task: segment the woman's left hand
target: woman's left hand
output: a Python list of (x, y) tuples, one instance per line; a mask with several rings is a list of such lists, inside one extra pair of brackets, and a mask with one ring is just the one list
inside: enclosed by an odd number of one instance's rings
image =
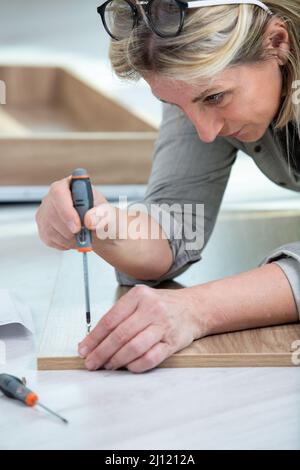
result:
[(85, 365), (90, 370), (96, 370), (100, 368), (113, 369), (124, 367), (135, 373), (142, 372), (154, 368), (172, 354), (188, 346), (196, 339), (206, 335), (204, 317), (200, 309), (200, 299), (195, 299), (193, 290), (189, 288), (173, 290), (154, 289), (140, 285), (133, 288), (119, 300), (99, 322), (89, 335), (79, 345), (79, 355), (85, 359)]

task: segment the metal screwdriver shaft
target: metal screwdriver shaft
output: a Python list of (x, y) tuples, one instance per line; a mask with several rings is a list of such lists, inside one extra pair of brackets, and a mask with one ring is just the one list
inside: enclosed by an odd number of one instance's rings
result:
[(91, 328), (91, 319), (90, 298), (89, 277), (88, 264), (88, 260), (87, 253), (83, 253), (83, 266), (84, 276), (85, 292), (86, 312), (87, 332), (89, 335)]
[(46, 411), (52, 415), (56, 417), (62, 421), (66, 424), (68, 424), (68, 420), (67, 420), (55, 412), (39, 402), (37, 402), (36, 405), (42, 408)]

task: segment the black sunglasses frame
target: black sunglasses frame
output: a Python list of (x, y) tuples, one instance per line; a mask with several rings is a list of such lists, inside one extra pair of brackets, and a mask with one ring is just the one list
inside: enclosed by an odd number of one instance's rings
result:
[[(150, 29), (161, 38), (165, 38), (176, 37), (181, 33), (184, 23), (185, 18), (185, 14), (188, 7), (187, 3), (177, 0), (173, 0), (178, 6), (180, 10), (180, 22), (178, 30), (175, 34), (163, 34), (159, 31), (157, 29), (153, 23), (151, 16), (151, 7), (152, 3), (157, 0), (151, 0), (147, 1), (140, 1), (139, 4), (143, 8), (148, 21)], [(105, 10), (107, 6), (113, 0), (108, 0), (96, 9), (101, 18), (104, 27), (107, 32), (112, 39), (119, 41), (120, 39), (115, 37), (110, 31), (106, 23), (105, 18)], [(133, 16), (133, 29), (137, 26), (139, 21), (142, 17), (142, 16), (137, 7), (132, 1), (128, 0), (121, 0), (128, 4), (132, 10)]]

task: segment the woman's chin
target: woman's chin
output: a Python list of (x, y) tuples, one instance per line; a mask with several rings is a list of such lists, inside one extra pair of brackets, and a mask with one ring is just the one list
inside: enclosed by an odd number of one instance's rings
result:
[(261, 140), (265, 133), (266, 132), (259, 131), (261, 132), (257, 132), (245, 131), (238, 136), (237, 139), (243, 142), (252, 143), (254, 143), (258, 141), (259, 140)]

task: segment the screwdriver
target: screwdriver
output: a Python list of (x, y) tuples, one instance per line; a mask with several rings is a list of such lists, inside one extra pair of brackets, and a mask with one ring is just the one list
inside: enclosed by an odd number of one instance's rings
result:
[(90, 297), (88, 261), (87, 253), (92, 252), (92, 233), (84, 225), (84, 218), (86, 214), (94, 205), (92, 188), (89, 176), (85, 169), (80, 168), (75, 170), (72, 174), (70, 189), (72, 194), (73, 204), (80, 218), (81, 224), (81, 230), (76, 236), (77, 251), (83, 254), (83, 262), (84, 284), (85, 295), (86, 313), (87, 334), (89, 334), (91, 329), (91, 320)]
[(58, 418), (66, 424), (69, 422), (64, 418), (45, 406), (39, 402), (39, 397), (33, 392), (24, 385), (23, 381), (16, 377), (11, 375), (5, 374), (0, 374), (0, 389), (3, 394), (9, 398), (18, 400), (19, 401), (30, 407), (37, 406), (41, 407), (49, 413), (53, 415)]

